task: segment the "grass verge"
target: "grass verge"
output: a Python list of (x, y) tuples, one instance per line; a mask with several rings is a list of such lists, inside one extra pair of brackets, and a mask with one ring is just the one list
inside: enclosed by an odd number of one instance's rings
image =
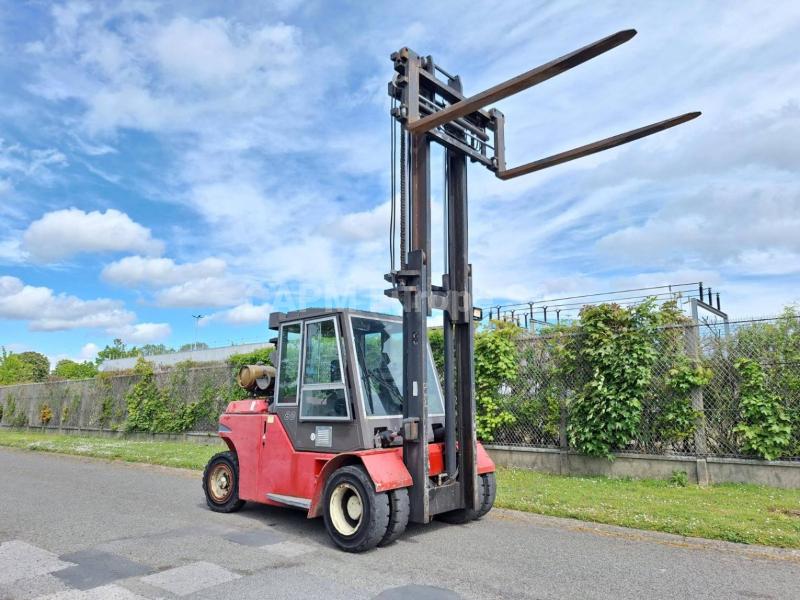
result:
[[(675, 486), (666, 481), (554, 476), (525, 470), (499, 469), (498, 474), (498, 493), (496, 506), (553, 516), (712, 539), (789, 548), (800, 548), (800, 490), (788, 490), (741, 484), (723, 484), (701, 488), (697, 486)], [(0, 429), (0, 445), (29, 450), (70, 454), (201, 470), (211, 456), (223, 447), (184, 442), (148, 441), (4, 431)]]
[(564, 517), (634, 528), (743, 543), (800, 549), (800, 491), (741, 484), (720, 484), (704, 487), (693, 485), (682, 487), (660, 480), (613, 479), (602, 477), (566, 477), (521, 470), (504, 469), (499, 472), (496, 506), (553, 516)]
[(4, 446), (34, 451), (50, 452), (117, 460), (129, 462), (154, 464), (172, 467), (202, 470), (210, 457), (214, 454), (225, 449), (224, 444), (216, 445), (208, 445), (188, 442), (166, 441), (132, 440), (120, 438), (90, 437), (0, 430), (0, 446)]

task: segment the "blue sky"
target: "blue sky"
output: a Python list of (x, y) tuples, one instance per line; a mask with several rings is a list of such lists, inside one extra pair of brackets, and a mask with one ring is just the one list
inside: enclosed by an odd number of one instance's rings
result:
[[(627, 146), (507, 183), (474, 165), (470, 170), (471, 253), (477, 302), (485, 304), (699, 280), (723, 292), (726, 309), (738, 316), (773, 314), (800, 298), (800, 61), (800, 5), (796, 2), (542, 2), (435, 2), (418, 11), (399, 10), (396, 3), (299, 1), (257, 2), (2, 2), (0, 14), (0, 344), (15, 351), (37, 349), (53, 357), (87, 358), (117, 336), (133, 344), (161, 342), (176, 346), (194, 339), (193, 314), (205, 314), (198, 337), (212, 345), (265, 340), (268, 311), (331, 302), (381, 310), (397, 309), (381, 293), (388, 264), (389, 125), (386, 83), (393, 74), (388, 54), (406, 45), (460, 74), (470, 94), (618, 30), (633, 27), (640, 35), (616, 50), (498, 105), (507, 116), (507, 154), (512, 165), (690, 110), (703, 110), (700, 120)], [(435, 156), (433, 196), (440, 203), (441, 169)]]

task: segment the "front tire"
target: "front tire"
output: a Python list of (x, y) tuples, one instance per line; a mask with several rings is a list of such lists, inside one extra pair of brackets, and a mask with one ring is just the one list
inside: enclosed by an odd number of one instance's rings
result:
[(407, 488), (399, 488), (388, 492), (390, 504), (390, 517), (388, 526), (385, 535), (378, 545), (381, 547), (389, 545), (398, 539), (404, 532), (408, 524), (410, 513), (410, 502)]
[(473, 520), (479, 519), (489, 512), (493, 506), (496, 494), (496, 484), (495, 473), (492, 472), (478, 476), (480, 507), (477, 509), (458, 509), (437, 515), (437, 519), (450, 524), (463, 524)]
[(238, 485), (239, 481), (239, 471), (238, 458), (235, 452), (228, 451), (214, 455), (209, 461), (205, 468), (203, 476), (203, 488), (208, 506), (213, 512), (230, 513), (240, 510), (245, 502), (239, 499)]
[(476, 517), (474, 518), (481, 518), (492, 509), (496, 496), (496, 479), (494, 471), (480, 476), (483, 483), (482, 489), (481, 506)]
[(348, 552), (363, 552), (373, 548), (383, 541), (389, 529), (391, 509), (389, 494), (375, 492), (373, 482), (362, 466), (348, 465), (336, 470), (327, 480), (324, 489), (324, 519), (326, 528), (330, 537), (339, 548)]

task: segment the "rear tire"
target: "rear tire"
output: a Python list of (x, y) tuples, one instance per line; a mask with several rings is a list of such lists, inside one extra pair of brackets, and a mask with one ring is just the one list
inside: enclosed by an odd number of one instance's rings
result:
[(479, 475), (478, 480), (480, 486), (479, 495), (480, 505), (478, 509), (459, 509), (440, 514), (436, 516), (437, 519), (450, 524), (463, 524), (473, 520), (479, 519), (489, 512), (493, 506), (496, 494), (496, 482), (494, 472), (486, 474)]
[(388, 526), (385, 535), (378, 545), (382, 547), (390, 544), (397, 540), (404, 532), (408, 524), (410, 512), (410, 502), (407, 488), (400, 488), (388, 492), (390, 504), (390, 517)]
[(205, 493), (207, 505), (212, 511), (224, 513), (232, 513), (241, 509), (245, 502), (239, 499), (238, 485), (239, 481), (239, 471), (238, 458), (235, 452), (228, 451), (214, 455), (209, 461), (204, 470), (203, 477), (203, 489)]
[(346, 552), (363, 552), (373, 548), (383, 541), (388, 532), (391, 512), (389, 494), (375, 492), (373, 482), (363, 467), (356, 465), (347, 465), (336, 470), (326, 481), (323, 495), (324, 501), (324, 509), (323, 514), (326, 528), (330, 537), (337, 546)]

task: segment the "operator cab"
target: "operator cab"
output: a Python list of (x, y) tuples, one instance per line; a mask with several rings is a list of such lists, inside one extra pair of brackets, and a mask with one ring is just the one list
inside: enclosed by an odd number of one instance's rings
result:
[[(276, 356), (277, 377), (270, 412), (278, 416), (297, 450), (339, 452), (376, 448), (403, 444), (399, 436), (403, 419), (403, 326), (401, 317), (348, 309), (306, 309), (287, 313), (271, 313), (269, 327), (279, 332)], [(444, 412), (442, 394), (431, 351), (428, 346), (427, 396), (430, 427), (427, 438), (439, 441), (444, 432)]]

